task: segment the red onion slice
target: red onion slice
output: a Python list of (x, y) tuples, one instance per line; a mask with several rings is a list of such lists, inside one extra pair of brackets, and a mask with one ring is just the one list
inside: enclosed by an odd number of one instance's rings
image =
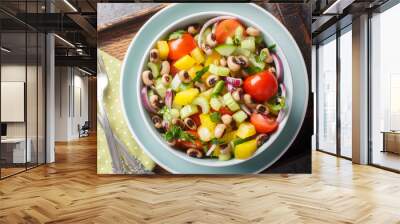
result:
[(243, 84), (243, 80), (240, 78), (226, 77), (226, 82), (234, 86), (235, 87), (239, 87)]
[(166, 92), (165, 99), (165, 103), (168, 108), (171, 108), (172, 107), (173, 97), (173, 91), (170, 89), (169, 88)]
[(206, 155), (209, 156), (210, 156), (212, 152), (216, 149), (217, 145), (216, 144), (212, 144), (208, 151), (207, 151)]
[[(286, 113), (284, 108), (282, 108), (279, 113), (277, 118), (277, 122), (280, 123), (283, 119)], [(281, 92), (281, 96), (284, 98), (286, 98), (287, 93), (285, 85), (282, 83), (280, 84)]]
[(208, 27), (212, 24), (218, 22), (222, 20), (229, 19), (238, 19), (232, 16), (218, 16), (220, 17), (216, 17), (209, 20), (205, 23), (204, 24), (199, 33), (198, 39), (197, 43), (200, 48), (202, 41), (202, 37), (204, 32), (207, 28)]
[(283, 72), (284, 72), (283, 68), (283, 64), (281, 60), (277, 54), (275, 53), (271, 53), (271, 55), (273, 59), (275, 65), (276, 75), (279, 82), (283, 82), (283, 74), (284, 76)]
[(246, 114), (250, 116), (252, 113), (250, 109), (245, 105), (243, 104), (241, 104), (240, 107)]
[(227, 82), (226, 85), (227, 89), (229, 92), (233, 92), (235, 89), (235, 87), (231, 84)]
[(280, 111), (276, 120), (278, 123), (281, 123), (285, 115), (286, 114), (284, 109), (280, 110)]
[(281, 92), (281, 96), (284, 98), (286, 98), (287, 91), (285, 86), (284, 83), (282, 83), (280, 84)]
[(148, 91), (147, 87), (143, 87), (141, 91), (141, 98), (143, 105), (145, 108), (147, 110), (152, 113), (156, 113), (156, 111), (151, 105), (149, 101), (148, 95)]

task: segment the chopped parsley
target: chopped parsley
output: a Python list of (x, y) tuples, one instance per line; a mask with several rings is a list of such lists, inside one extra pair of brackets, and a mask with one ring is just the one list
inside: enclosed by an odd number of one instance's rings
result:
[(210, 66), (207, 66), (203, 68), (199, 71), (197, 71), (195, 77), (193, 78), (193, 82), (200, 81), (201, 77), (208, 71), (209, 67)]
[(221, 119), (221, 114), (218, 112), (212, 112), (210, 115), (210, 117), (211, 121), (215, 123), (219, 123)]
[(164, 135), (164, 138), (169, 142), (171, 141), (180, 139), (181, 140), (194, 142), (194, 136), (182, 130), (179, 126), (175, 125), (172, 125), (169, 129)]

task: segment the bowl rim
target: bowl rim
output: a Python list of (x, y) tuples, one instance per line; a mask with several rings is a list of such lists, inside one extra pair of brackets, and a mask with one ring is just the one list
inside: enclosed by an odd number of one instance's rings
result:
[[(294, 65), (299, 69), (301, 69), (301, 74), (304, 75), (304, 81), (302, 89), (304, 90), (303, 102), (299, 106), (304, 105), (301, 107), (300, 113), (295, 117), (297, 125), (293, 131), (292, 136), (281, 150), (269, 162), (262, 166), (260, 166), (256, 169), (252, 169), (249, 173), (258, 173), (275, 163), (289, 148), (295, 139), (301, 129), (308, 108), (307, 106), (309, 98), (309, 92), (308, 73), (303, 56), (300, 61), (296, 62), (301, 64)], [(127, 123), (131, 133), (136, 140), (139, 146), (143, 149), (143, 153), (147, 155), (161, 167), (172, 173), (186, 173), (176, 168), (170, 167), (163, 162), (159, 162), (164, 158), (158, 158), (148, 151), (142, 141), (138, 137), (134, 130), (131, 123), (129, 122), (130, 118), (127, 113), (127, 105), (125, 105), (125, 86), (121, 82), (120, 95), (124, 117), (128, 121)], [(290, 45), (294, 47), (293, 53), (302, 56), (300, 49), (294, 38), (284, 25), (283, 26), (279, 20), (273, 16), (270, 17), (274, 23), (279, 24), (282, 34), (285, 35)], [(133, 38), (127, 50), (127, 54), (125, 54), (121, 69), (122, 74), (119, 80), (124, 81), (126, 77), (125, 78), (127, 67), (127, 61), (130, 55), (128, 53), (132, 51), (136, 38)], [(143, 31), (143, 28), (148, 26), (152, 21), (156, 19), (158, 15), (181, 3), (172, 3), (156, 13), (143, 25), (136, 35), (140, 35)], [(245, 3), (255, 9), (265, 14), (271, 14), (261, 7), (254, 3)], [(292, 64), (290, 61), (290, 68)], [(198, 169), (202, 169), (200, 166)]]
[[(291, 111), (292, 87), (293, 83), (292, 83), (290, 67), (288, 66), (287, 59), (281, 48), (277, 46), (277, 52), (285, 66), (286, 70), (284, 72), (284, 79), (290, 80), (286, 82), (291, 86), (286, 85), (289, 103), (285, 110), (286, 111), (284, 119), (281, 121), (277, 131), (270, 135), (269, 140), (260, 147), (258, 147), (255, 153), (248, 158), (242, 160), (238, 159), (233, 159), (226, 161), (221, 161), (217, 159), (203, 158), (202, 159), (189, 157), (184, 153), (168, 145), (162, 137), (148, 121), (149, 113), (143, 109), (143, 101), (139, 101), (140, 106), (139, 110), (142, 118), (143, 118), (148, 129), (150, 129), (151, 135), (165, 148), (175, 155), (189, 162), (204, 166), (221, 167), (236, 165), (247, 161), (265, 151), (277, 138), (281, 134), (283, 129), (287, 123), (288, 115), (289, 117)], [(153, 38), (150, 45), (146, 48), (145, 56), (141, 59), (140, 64), (139, 71), (143, 71), (145, 65), (148, 60), (148, 56), (151, 49), (154, 48), (155, 44), (161, 37), (165, 36), (168, 32), (172, 32), (171, 29), (193, 18), (202, 17), (211, 17), (209, 19), (218, 16), (222, 16), (226, 15), (235, 17), (248, 26), (253, 26), (260, 30), (263, 36), (270, 40), (273, 43), (275, 43), (274, 38), (267, 32), (262, 29), (254, 22), (249, 19), (235, 13), (225, 12), (222, 10), (213, 10), (206, 12), (201, 12), (183, 17), (163, 28), (159, 35)], [(138, 75), (136, 79), (138, 80), (136, 87), (137, 95), (138, 99), (140, 99), (140, 91), (143, 87), (140, 75)]]

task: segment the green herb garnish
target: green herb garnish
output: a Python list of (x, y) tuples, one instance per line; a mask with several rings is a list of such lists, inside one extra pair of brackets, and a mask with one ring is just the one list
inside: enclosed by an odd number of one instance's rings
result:
[(267, 106), (269, 110), (272, 114), (277, 115), (281, 109), (282, 110), (285, 106), (285, 98), (283, 97), (275, 97), (274, 99), (270, 100), (267, 104)]
[(208, 71), (209, 67), (210, 66), (207, 66), (203, 68), (199, 71), (197, 71), (195, 77), (193, 78), (193, 82), (199, 81), (204, 74)]
[(216, 138), (212, 138), (214, 139), (211, 139), (211, 144), (220, 145), (225, 144), (225, 142), (219, 139)]
[(265, 61), (265, 60), (268, 56), (266, 52), (265, 51), (261, 51), (259, 55), (257, 56), (256, 57), (256, 61), (259, 63), (261, 63)]
[(245, 72), (249, 74), (254, 74), (262, 71), (262, 69), (258, 67), (251, 65), (245, 69)]
[(172, 125), (169, 129), (164, 135), (164, 137), (166, 140), (167, 141), (177, 140), (180, 139), (185, 141), (189, 141), (193, 142), (195, 137), (192, 135), (182, 130), (181, 127), (174, 125)]
[(221, 114), (218, 112), (212, 112), (210, 115), (210, 117), (211, 121), (215, 123), (219, 123), (221, 120)]
[(276, 47), (276, 44), (271, 44), (273, 45), (268, 46), (268, 48), (270, 51), (274, 51)]
[(180, 38), (185, 32), (184, 30), (179, 30), (177, 31), (176, 31), (170, 34), (168, 38), (168, 40), (172, 40)]

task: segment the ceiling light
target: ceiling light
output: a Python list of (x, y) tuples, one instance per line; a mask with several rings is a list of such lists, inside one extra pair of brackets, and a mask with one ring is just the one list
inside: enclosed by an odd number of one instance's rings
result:
[(78, 10), (67, 0), (63, 0), (65, 4), (67, 4), (73, 11), (78, 12)]
[(73, 48), (75, 48), (75, 45), (65, 39), (60, 36), (56, 34), (53, 35), (58, 38), (58, 39), (62, 41), (68, 45)]
[(7, 53), (10, 53), (12, 51), (4, 47), (1, 47), (1, 49), (0, 47), (1, 51), (3, 51)]
[(93, 74), (85, 70), (78, 67), (78, 71), (79, 70), (84, 73), (91, 76)]

